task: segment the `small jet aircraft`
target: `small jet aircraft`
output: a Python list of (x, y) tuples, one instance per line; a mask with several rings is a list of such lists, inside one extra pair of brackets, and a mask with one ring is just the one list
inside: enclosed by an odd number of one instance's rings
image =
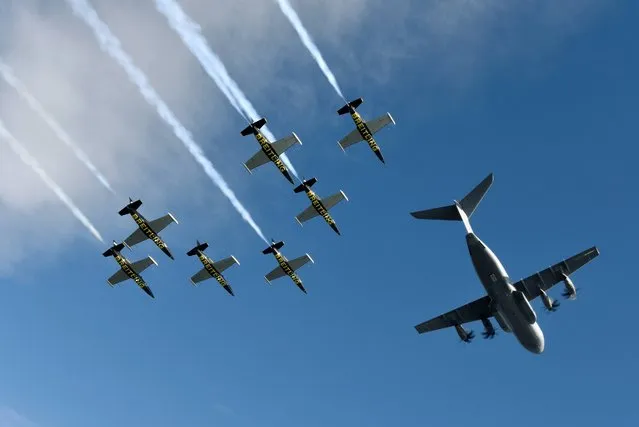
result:
[(300, 226), (304, 222), (309, 220), (317, 216), (321, 216), (338, 235), (341, 235), (335, 222), (329, 213), (330, 209), (343, 200), (349, 201), (344, 192), (341, 190), (337, 193), (322, 199), (313, 192), (311, 188), (317, 181), (316, 177), (308, 180), (305, 180), (298, 186), (294, 190), (295, 194), (304, 191), (311, 202), (311, 205), (298, 215), (295, 217)]
[(469, 343), (474, 337), (474, 333), (465, 330), (461, 324), (481, 320), (485, 330), (483, 334), (484, 338), (494, 338), (495, 330), (489, 319), (494, 316), (502, 329), (508, 333), (512, 332), (524, 348), (536, 354), (542, 353), (545, 345), (544, 336), (537, 322), (537, 316), (529, 302), (540, 296), (547, 310), (555, 311), (559, 304), (548, 296), (547, 291), (559, 282), (563, 282), (565, 286), (564, 296), (572, 299), (576, 298), (576, 288), (569, 276), (599, 255), (598, 249), (594, 246), (578, 254), (517, 282), (512, 281), (498, 258), (477, 236), (471, 228), (469, 219), (494, 181), (491, 173), (466, 196), (460, 202), (456, 201), (452, 205), (410, 213), (414, 217), (419, 219), (463, 221), (466, 231), (466, 240), (472, 262), (476, 272), (488, 295), (427, 321), (415, 326), (418, 334), (454, 326), (461, 340)]
[(179, 223), (171, 213), (152, 221), (148, 221), (137, 211), (142, 204), (142, 200), (133, 201), (129, 197), (129, 204), (118, 212), (122, 216), (129, 214), (137, 224), (139, 228), (123, 241), (126, 246), (130, 248), (148, 239), (154, 242), (166, 255), (172, 259), (174, 258), (169, 249), (167, 244), (162, 240), (158, 233), (172, 223)]
[(337, 143), (344, 150), (354, 144), (365, 140), (382, 163), (386, 163), (380, 149), (373, 136), (376, 133), (390, 123), (396, 124), (390, 113), (388, 113), (370, 121), (365, 121), (356, 110), (363, 102), (363, 98), (358, 98), (343, 106), (337, 111), (339, 115), (350, 114), (357, 128)]
[(150, 288), (143, 279), (140, 274), (146, 269), (152, 265), (157, 265), (157, 262), (153, 258), (149, 256), (143, 259), (133, 262), (130, 261), (119, 252), (125, 247), (124, 243), (117, 244), (114, 240), (113, 242), (113, 246), (103, 253), (104, 258), (105, 257), (113, 256), (116, 261), (120, 266), (120, 270), (111, 276), (107, 281), (111, 287), (126, 280), (131, 279), (147, 294), (154, 299), (154, 295)]
[(230, 267), (235, 264), (239, 265), (238, 261), (235, 257), (231, 256), (222, 260), (215, 262), (203, 252), (209, 246), (206, 242), (201, 244), (198, 239), (196, 246), (187, 252), (188, 257), (197, 255), (204, 267), (190, 278), (192, 284), (195, 285), (199, 282), (213, 278), (217, 280), (222, 287), (231, 295), (234, 296), (234, 293), (231, 287), (221, 273)]
[(278, 251), (284, 246), (284, 242), (281, 241), (276, 243), (272, 240), (272, 244), (267, 248), (263, 250), (263, 254), (273, 254), (279, 265), (264, 277), (270, 285), (272, 281), (282, 277), (288, 275), (299, 288), (306, 294), (307, 292), (304, 287), (302, 281), (294, 272), (299, 269), (308, 262), (314, 262), (310, 255), (306, 254), (290, 261)]
[(251, 174), (253, 169), (265, 164), (270, 161), (274, 163), (287, 180), (294, 184), (294, 182), (287, 168), (280, 158), (283, 153), (295, 144), (303, 145), (295, 133), (293, 133), (289, 136), (276, 141), (272, 143), (259, 131), (267, 122), (265, 118), (261, 118), (248, 126), (240, 132), (242, 136), (246, 136), (253, 134), (260, 145), (261, 149), (243, 165)]

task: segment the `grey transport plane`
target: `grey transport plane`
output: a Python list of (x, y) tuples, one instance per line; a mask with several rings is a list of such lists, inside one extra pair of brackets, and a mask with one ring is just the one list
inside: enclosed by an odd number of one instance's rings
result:
[(149, 221), (137, 211), (142, 204), (141, 200), (134, 201), (129, 197), (129, 202), (124, 208), (119, 211), (119, 215), (123, 216), (129, 214), (138, 225), (138, 229), (122, 242), (129, 248), (146, 240), (150, 240), (168, 256), (172, 259), (174, 258), (170, 251), (168, 246), (158, 234), (162, 230), (172, 223), (179, 223), (171, 213), (154, 220)]
[(502, 330), (513, 333), (523, 347), (536, 354), (542, 353), (545, 345), (544, 336), (537, 322), (537, 316), (529, 302), (539, 296), (547, 310), (555, 311), (559, 304), (547, 295), (547, 291), (559, 282), (563, 282), (565, 286), (564, 296), (571, 299), (576, 297), (576, 288), (569, 276), (599, 255), (598, 249), (594, 246), (578, 254), (517, 282), (513, 282), (497, 257), (472, 230), (469, 219), (493, 182), (492, 173), (460, 201), (448, 206), (425, 210), (410, 213), (414, 217), (420, 219), (462, 221), (466, 230), (466, 240), (472, 262), (476, 272), (488, 295), (427, 321), (415, 326), (418, 334), (454, 326), (462, 341), (469, 342), (474, 338), (474, 332), (464, 330), (462, 325), (466, 323), (481, 320), (485, 330), (483, 334), (484, 338), (493, 338), (496, 332), (489, 319), (494, 316)]
[(261, 148), (258, 152), (251, 157), (244, 165), (247, 170), (252, 174), (252, 170), (269, 162), (274, 163), (277, 168), (290, 183), (295, 184), (286, 166), (283, 162), (280, 157), (287, 150), (295, 144), (303, 145), (295, 133), (293, 133), (289, 136), (276, 141), (272, 143), (262, 134), (260, 130), (267, 122), (265, 118), (262, 118), (248, 125), (245, 129), (240, 132), (242, 136), (254, 135)]
[(330, 209), (343, 200), (349, 201), (344, 192), (340, 190), (339, 192), (322, 199), (310, 188), (317, 182), (317, 178), (310, 178), (309, 180), (305, 180), (298, 186), (294, 190), (295, 193), (305, 192), (311, 203), (311, 205), (295, 217), (295, 218), (300, 225), (304, 222), (309, 220), (317, 216), (321, 216), (338, 235), (342, 235), (341, 234), (335, 222), (329, 212)]
[(221, 273), (235, 264), (239, 265), (238, 261), (235, 257), (231, 256), (216, 262), (203, 252), (210, 246), (205, 242), (201, 243), (197, 240), (197, 245), (192, 249), (187, 252), (188, 256), (197, 256), (204, 267), (191, 277), (191, 283), (196, 286), (199, 282), (213, 278), (232, 296), (234, 296), (233, 290)]
[(352, 145), (362, 141), (366, 141), (371, 149), (382, 163), (386, 163), (381, 151), (373, 135), (390, 123), (396, 124), (390, 113), (386, 114), (366, 122), (356, 110), (363, 102), (363, 98), (358, 98), (343, 106), (337, 111), (339, 115), (349, 114), (355, 124), (356, 128), (341, 140), (337, 144), (344, 150)]
[(131, 279), (148, 295), (154, 299), (154, 294), (141, 276), (141, 273), (146, 269), (152, 265), (157, 265), (157, 262), (153, 258), (149, 256), (143, 259), (133, 262), (130, 261), (119, 252), (126, 246), (122, 243), (118, 244), (114, 241), (113, 246), (103, 253), (104, 258), (105, 257), (113, 256), (116, 261), (120, 266), (120, 270), (111, 276), (107, 281), (112, 287), (121, 282)]
[(298, 287), (302, 291), (306, 294), (307, 292), (303, 285), (302, 281), (295, 272), (310, 261), (310, 262), (315, 263), (308, 253), (290, 261), (278, 251), (284, 246), (284, 242), (273, 242), (269, 247), (262, 251), (265, 254), (273, 254), (279, 265), (275, 268), (264, 277), (269, 285), (272, 281), (285, 276), (289, 276)]

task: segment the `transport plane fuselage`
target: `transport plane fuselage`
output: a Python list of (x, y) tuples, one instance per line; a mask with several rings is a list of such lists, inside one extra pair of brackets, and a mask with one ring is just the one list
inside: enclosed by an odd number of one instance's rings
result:
[(369, 129), (366, 123), (358, 112), (354, 108), (350, 107), (350, 114), (354, 122), (357, 129), (362, 137), (368, 144), (379, 160), (385, 163), (384, 159), (381, 152), (380, 148), (376, 142), (372, 132)]
[(255, 130), (254, 134), (256, 139), (264, 153), (272, 163), (274, 163), (279, 170), (284, 176), (287, 180), (293, 184), (294, 182), (286, 166), (283, 162), (266, 137), (259, 131)]
[(141, 231), (164, 253), (172, 259), (174, 258), (169, 249), (168, 246), (156, 232), (149, 226), (148, 222), (143, 215), (139, 214), (136, 209), (132, 211), (130, 211), (130, 215), (138, 226)]
[(472, 262), (478, 276), (486, 291), (492, 300), (493, 306), (496, 312), (495, 317), (505, 331), (512, 332), (524, 348), (536, 354), (543, 352), (544, 346), (544, 336), (541, 329), (536, 321), (536, 315), (524, 294), (512, 287), (512, 282), (501, 262), (488, 246), (471, 231), (465, 235)]

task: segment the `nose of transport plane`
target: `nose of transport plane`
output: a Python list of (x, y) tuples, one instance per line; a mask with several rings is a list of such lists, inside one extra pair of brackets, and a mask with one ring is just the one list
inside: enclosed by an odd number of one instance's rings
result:
[(545, 345), (545, 341), (544, 336), (541, 330), (537, 324), (535, 324), (535, 334), (533, 338), (526, 343), (525, 347), (533, 353), (537, 354), (541, 354), (544, 350)]

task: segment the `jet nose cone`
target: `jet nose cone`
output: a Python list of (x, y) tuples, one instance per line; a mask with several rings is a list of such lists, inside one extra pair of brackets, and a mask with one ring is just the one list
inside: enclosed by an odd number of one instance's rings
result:
[(153, 293), (149, 287), (147, 286), (148, 287), (144, 287), (143, 289), (151, 298), (155, 298)]

